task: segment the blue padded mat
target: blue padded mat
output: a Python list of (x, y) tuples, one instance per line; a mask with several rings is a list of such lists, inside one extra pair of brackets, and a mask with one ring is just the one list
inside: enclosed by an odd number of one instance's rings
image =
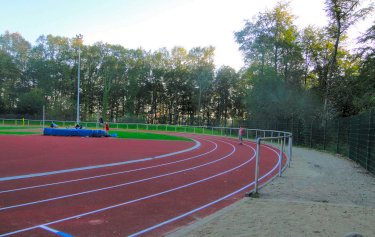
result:
[(106, 136), (106, 135), (105, 131), (101, 130), (93, 130), (83, 129), (79, 129), (71, 128), (73, 129), (63, 128), (44, 128), (43, 134), (45, 135), (56, 136), (70, 136), (89, 137), (102, 137)]

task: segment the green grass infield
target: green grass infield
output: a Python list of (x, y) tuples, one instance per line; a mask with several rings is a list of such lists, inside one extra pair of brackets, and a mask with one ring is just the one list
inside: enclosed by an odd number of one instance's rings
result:
[(112, 135), (117, 134), (118, 139), (119, 138), (132, 139), (139, 139), (158, 140), (166, 140), (185, 141), (192, 141), (192, 140), (188, 138), (170, 135), (164, 134), (151, 133), (132, 131), (110, 131), (109, 133)]
[[(151, 133), (134, 131), (127, 131), (113, 130), (109, 132), (112, 135), (117, 134), (118, 139), (119, 138), (128, 139), (138, 139), (159, 140), (165, 140), (186, 141), (191, 141), (193, 140), (187, 138), (176, 136), (164, 134)], [(17, 131), (13, 131), (16, 130), (23, 130), (39, 128), (41, 127), (18, 126), (0, 126), (0, 134), (7, 135), (25, 135), (40, 134), (39, 132)]]
[(26, 135), (41, 134), (38, 132), (31, 132), (15, 131), (0, 131), (0, 135)]

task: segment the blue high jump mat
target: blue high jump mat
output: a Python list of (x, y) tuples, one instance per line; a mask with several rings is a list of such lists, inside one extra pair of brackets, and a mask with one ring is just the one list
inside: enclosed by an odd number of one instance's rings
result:
[(69, 136), (88, 137), (106, 137), (106, 135), (105, 131), (101, 130), (80, 129), (72, 128), (44, 128), (43, 133), (43, 135), (56, 136)]

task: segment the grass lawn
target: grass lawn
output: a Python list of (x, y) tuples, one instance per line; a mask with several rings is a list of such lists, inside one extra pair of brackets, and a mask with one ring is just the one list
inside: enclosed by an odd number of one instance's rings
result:
[[(113, 130), (115, 131), (110, 131), (110, 134), (117, 134), (118, 139), (119, 138), (128, 139), (138, 139), (159, 140), (165, 140), (186, 141), (193, 141), (190, 139), (182, 137), (163, 134), (150, 133), (134, 131), (123, 131)], [(20, 131), (21, 130), (34, 129), (40, 127), (20, 126), (0, 126), (0, 135), (25, 135), (40, 134), (40, 132), (36, 132)], [(13, 131), (16, 130), (18, 131)]]
[(38, 132), (28, 132), (12, 131), (1, 131), (0, 129), (0, 135), (28, 135), (37, 134), (41, 134)]
[(41, 127), (37, 126), (33, 126), (35, 127), (31, 126), (0, 126), (0, 131), (3, 130), (16, 130), (31, 129), (37, 129)]
[(192, 140), (187, 138), (176, 136), (169, 135), (163, 134), (149, 133), (133, 131), (110, 131), (109, 133), (113, 135), (113, 134), (117, 134), (118, 139), (119, 138), (132, 139), (140, 139), (159, 140), (167, 140), (186, 141), (192, 141)]

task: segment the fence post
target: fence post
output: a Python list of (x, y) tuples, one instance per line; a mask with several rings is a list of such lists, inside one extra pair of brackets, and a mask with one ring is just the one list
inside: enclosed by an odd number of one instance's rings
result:
[(324, 133), (323, 146), (323, 150), (326, 150), (326, 130), (327, 124), (327, 120), (325, 117), (324, 124)]
[(336, 153), (339, 154), (339, 139), (340, 135), (339, 137), (340, 133), (340, 118), (338, 118), (337, 121), (337, 140), (336, 149)]
[(351, 123), (351, 119), (349, 116), (348, 121), (348, 126), (347, 124), (348, 128), (347, 131), (347, 135), (348, 151), (348, 157), (353, 160), (351, 157), (351, 143), (349, 139), (350, 139), (350, 135)]
[(367, 150), (366, 165), (366, 170), (370, 170), (368, 168), (368, 161), (370, 160), (371, 150), (371, 141), (370, 143), (371, 137), (371, 124), (373, 116), (373, 111), (375, 110), (371, 110), (369, 115), (368, 132)]
[(312, 148), (312, 144), (313, 132), (313, 125), (314, 119), (311, 120), (311, 124), (310, 139), (310, 148)]

